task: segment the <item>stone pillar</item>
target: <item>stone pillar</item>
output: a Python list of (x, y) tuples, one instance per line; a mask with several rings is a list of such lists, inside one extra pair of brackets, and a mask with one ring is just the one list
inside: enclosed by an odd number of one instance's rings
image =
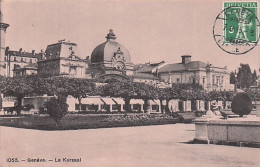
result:
[(205, 102), (202, 100), (200, 100), (200, 109), (201, 111), (205, 111)]
[(112, 104), (110, 104), (109, 107), (110, 112), (112, 112)]
[(207, 106), (208, 110), (206, 111), (211, 111), (211, 102), (209, 101), (207, 101)]
[(191, 102), (192, 101), (188, 100), (186, 102), (186, 111), (192, 111), (191, 106)]
[(196, 100), (196, 110), (199, 111), (200, 111), (200, 100)]
[(183, 106), (183, 110), (185, 113), (186, 109), (186, 101), (182, 101)]

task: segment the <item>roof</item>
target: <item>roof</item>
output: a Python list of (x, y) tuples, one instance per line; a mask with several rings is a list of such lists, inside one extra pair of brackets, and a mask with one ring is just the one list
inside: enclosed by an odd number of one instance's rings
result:
[(137, 69), (137, 72), (148, 73), (152, 73), (152, 70), (165, 63), (165, 61), (160, 61), (162, 62), (153, 63), (149, 63), (137, 65), (135, 68)]
[(110, 31), (110, 32), (107, 37), (108, 40), (105, 42), (99, 45), (92, 51), (91, 58), (91, 63), (98, 63), (106, 61), (112, 61), (113, 56), (114, 58), (115, 53), (119, 53), (123, 55), (125, 63), (131, 63), (130, 55), (128, 50), (122, 45), (114, 40), (116, 39), (116, 38), (113, 32), (114, 31)]
[(181, 63), (169, 64), (163, 67), (159, 70), (159, 73), (170, 72), (182, 71), (191, 70), (191, 69), (194, 70), (198, 70), (200, 68), (206, 68), (207, 66), (207, 64), (203, 62), (199, 61), (194, 61), (184, 64)]
[(21, 57), (36, 58), (40, 59), (41, 57), (41, 53), (36, 53), (30, 52), (20, 51), (22, 50), (18, 51), (6, 50), (6, 53), (4, 54), (8, 55)]
[(143, 65), (139, 70), (138, 68), (137, 72), (146, 73), (151, 73), (153, 68), (156, 68), (153, 66), (148, 65), (150, 64), (147, 64)]
[(155, 80), (160, 80), (160, 78), (156, 76), (152, 75), (154, 74), (147, 73), (143, 73), (138, 72), (134, 73), (134, 78), (146, 79)]
[(46, 60), (47, 59), (52, 59), (61, 57), (65, 58), (69, 58), (73, 56), (75, 56), (75, 58), (80, 59), (80, 54), (78, 48), (77, 49), (77, 44), (68, 42), (59, 42), (57, 43), (48, 45), (45, 51)]

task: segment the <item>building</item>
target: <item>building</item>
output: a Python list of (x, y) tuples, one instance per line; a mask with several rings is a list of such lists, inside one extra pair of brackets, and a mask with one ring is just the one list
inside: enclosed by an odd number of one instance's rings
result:
[(40, 75), (47, 76), (61, 76), (66, 77), (81, 78), (85, 78), (87, 65), (86, 60), (84, 60), (80, 58), (80, 54), (78, 50), (77, 44), (69, 42), (64, 41), (66, 40), (62, 40), (57, 43), (49, 45), (47, 47), (42, 57), (38, 62), (38, 72)]
[(5, 54), (5, 59), (4, 57), (5, 65), (5, 76), (10, 77), (17, 76), (21, 76), (33, 74), (36, 74), (38, 69), (37, 66), (37, 62), (38, 62), (42, 55), (42, 53), (35, 53), (35, 51), (29, 52), (22, 51), (22, 48), (19, 49), (19, 51), (13, 51), (8, 48), (10, 47), (6, 47)]
[(133, 75), (133, 70), (134, 72), (133, 66), (134, 66), (131, 60), (129, 52), (124, 46), (117, 42), (116, 43), (116, 38), (117, 38), (113, 31), (114, 30), (109, 30), (109, 32), (106, 37), (107, 41), (97, 46), (93, 51), (91, 55), (90, 62), (90, 68), (89, 73), (94, 71), (96, 72), (92, 75), (94, 79), (95, 78), (103, 78), (106, 80), (110, 78), (126, 78)]
[(167, 64), (164, 66), (158, 67), (158, 74), (162, 81), (166, 82), (169, 81), (172, 83), (196, 83), (201, 84), (204, 88), (205, 89), (209, 91), (216, 90), (216, 91), (223, 90), (234, 90), (234, 85), (230, 83), (230, 75), (226, 67), (216, 67), (211, 64), (202, 62), (200, 61), (191, 61), (191, 56), (189, 55), (185, 55), (180, 57), (182, 57), (182, 63)]
[(141, 64), (137, 66), (133, 76), (133, 80), (134, 82), (138, 82), (147, 84), (160, 87), (163, 88), (167, 87), (171, 87), (171, 83), (170, 85), (169, 82), (166, 81), (162, 82), (161, 78), (159, 76), (158, 72), (158, 68), (162, 68), (161, 67), (166, 65), (165, 61), (160, 61), (162, 62), (154, 63), (149, 63)]

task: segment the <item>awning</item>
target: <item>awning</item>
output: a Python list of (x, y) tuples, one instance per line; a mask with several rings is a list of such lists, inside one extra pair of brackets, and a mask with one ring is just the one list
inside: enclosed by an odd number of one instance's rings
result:
[(118, 104), (125, 104), (125, 103), (124, 99), (120, 98), (113, 98), (114, 101)]
[(94, 105), (104, 104), (104, 103), (100, 98), (94, 97), (96, 98), (89, 97), (87, 98), (83, 98), (81, 101), (82, 104), (96, 104)]
[(156, 99), (158, 100), (149, 100), (147, 101), (149, 105), (160, 105), (160, 100)]
[(152, 100), (158, 105), (160, 105), (160, 100), (156, 99), (158, 100)]
[(112, 99), (113, 98), (101, 98), (101, 99), (105, 104), (109, 105), (116, 104)]
[(131, 99), (130, 102), (130, 104), (144, 104), (144, 101), (141, 99)]

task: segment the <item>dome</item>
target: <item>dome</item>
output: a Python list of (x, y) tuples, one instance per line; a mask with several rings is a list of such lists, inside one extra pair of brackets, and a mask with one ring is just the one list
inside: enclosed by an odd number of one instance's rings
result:
[(130, 55), (127, 49), (119, 43), (115, 41), (116, 37), (112, 30), (110, 30), (106, 37), (107, 39), (107, 41), (106, 42), (99, 45), (94, 49), (91, 55), (91, 63), (95, 63), (108, 62), (112, 61), (113, 58), (115, 54), (119, 52), (122, 53), (123, 56), (126, 64), (131, 63)]

